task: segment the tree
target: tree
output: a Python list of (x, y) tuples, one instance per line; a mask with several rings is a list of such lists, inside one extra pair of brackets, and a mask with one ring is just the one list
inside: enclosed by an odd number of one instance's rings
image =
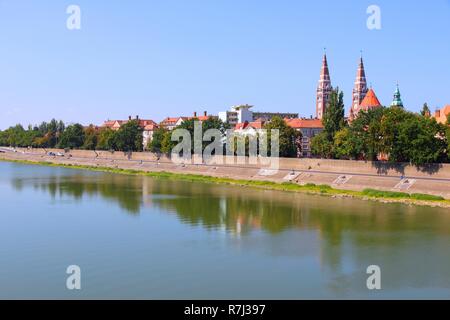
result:
[(437, 123), (434, 118), (424, 117), (412, 113), (400, 108), (388, 108), (383, 116), (381, 123), (381, 137), (382, 135), (381, 147), (382, 151), (389, 156), (389, 161), (394, 162), (410, 162), (416, 166), (420, 166), (429, 163), (440, 162), (445, 160), (447, 156), (445, 155), (447, 147), (445, 139), (445, 127)]
[(301, 147), (298, 141), (301, 141), (302, 135), (300, 131), (297, 131), (291, 127), (287, 125), (285, 121), (280, 117), (277, 116), (272, 118), (272, 120), (263, 127), (268, 131), (268, 151), (272, 150), (271, 149), (271, 130), (275, 129), (279, 130), (279, 157), (297, 157)]
[(157, 128), (153, 133), (153, 135), (151, 141), (149, 141), (148, 146), (148, 150), (151, 152), (156, 153), (160, 153), (162, 149), (162, 142), (166, 133), (168, 132), (168, 130), (164, 128)]
[(424, 103), (423, 107), (421, 111), (421, 115), (425, 117), (426, 115), (426, 117), (430, 117), (431, 116), (431, 112), (429, 108), (427, 103)]
[(61, 135), (60, 140), (59, 138), (58, 148), (63, 148), (63, 149), (67, 148), (74, 149), (80, 148), (83, 145), (84, 141), (84, 130), (82, 125), (77, 123), (78, 124), (69, 125)]
[(354, 159), (361, 159), (373, 161), (376, 160), (381, 151), (381, 143), (382, 137), (380, 125), (385, 109), (386, 108), (377, 108), (366, 111), (363, 110), (358, 113), (358, 117), (351, 122), (349, 132), (351, 144), (350, 156)]
[(171, 154), (172, 150), (175, 145), (175, 142), (172, 141), (172, 133), (171, 131), (167, 131), (166, 133), (165, 131), (161, 144), (161, 152), (167, 155)]
[(96, 149), (99, 150), (114, 150), (115, 148), (115, 143), (114, 145), (115, 139), (115, 132), (111, 129), (107, 127), (103, 128), (101, 128), (98, 133), (98, 136)]
[(328, 134), (324, 131), (312, 138), (311, 143), (311, 153), (322, 158), (333, 158), (333, 151), (334, 153), (333, 146), (333, 141), (329, 139)]
[(85, 137), (82, 149), (89, 150), (95, 150), (98, 143), (99, 132), (95, 126), (91, 125), (84, 129), (84, 135)]
[(419, 166), (430, 163), (443, 162), (446, 157), (447, 144), (445, 140), (445, 127), (440, 124), (438, 124), (434, 118), (416, 117), (410, 121), (403, 123), (400, 128), (400, 139), (401, 143), (404, 143), (409, 160), (414, 165)]
[(345, 125), (345, 108), (343, 98), (344, 97), (343, 92), (336, 88), (331, 92), (329, 104), (327, 105), (322, 121), (324, 126), (324, 130), (329, 140), (332, 141), (334, 138), (335, 133), (342, 129)]
[(143, 131), (139, 124), (137, 120), (132, 120), (121, 126), (121, 128), (115, 133), (114, 138), (114, 142), (117, 149), (121, 151), (143, 151), (143, 137), (142, 133)]

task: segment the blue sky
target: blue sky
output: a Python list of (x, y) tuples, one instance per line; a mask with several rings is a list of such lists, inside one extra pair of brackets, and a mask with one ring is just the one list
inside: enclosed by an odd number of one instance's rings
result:
[[(231, 105), (247, 103), (255, 105), (255, 110), (295, 112), (307, 117), (315, 112), (315, 92), (319, 75), (323, 48), (327, 47), (332, 83), (344, 90), (348, 110), (359, 54), (363, 51), (368, 79), (383, 104), (389, 104), (398, 80), (406, 108), (417, 112), (425, 101), (434, 109), (450, 103), (450, 0), (421, 1), (381, 0), (341, 1), (189, 0), (128, 1), (98, 0), (0, 0), (0, 130), (17, 123), (34, 124), (53, 117), (70, 122), (101, 124), (106, 119), (126, 118), (130, 114), (161, 121), (166, 116), (189, 115), (194, 111), (214, 113), (228, 109)], [(71, 31), (66, 28), (66, 8), (71, 4), (80, 5), (82, 30)], [(366, 8), (374, 3), (381, 8), (382, 30), (368, 30)]]

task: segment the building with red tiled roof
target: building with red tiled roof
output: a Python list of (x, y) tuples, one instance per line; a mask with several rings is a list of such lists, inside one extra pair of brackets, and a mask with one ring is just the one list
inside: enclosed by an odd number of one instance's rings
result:
[(258, 119), (258, 120), (250, 122), (247, 121), (242, 123), (237, 123), (235, 126), (234, 131), (237, 133), (247, 135), (255, 135), (259, 130), (263, 129), (263, 128), (265, 124), (267, 122), (261, 119)]
[(447, 105), (441, 109), (436, 110), (434, 116), (434, 117), (438, 123), (445, 124), (447, 124), (447, 120), (450, 115), (450, 105)]
[(284, 119), (287, 125), (302, 133), (301, 150), (301, 154), (298, 156), (307, 157), (311, 157), (311, 139), (315, 136), (323, 131), (324, 127), (321, 119), (316, 119), (298, 118), (296, 119)]
[(206, 110), (202, 116), (198, 116), (196, 111), (193, 115), (192, 117), (169, 117), (163, 120), (160, 124), (160, 126), (167, 129), (168, 130), (172, 130), (176, 127), (180, 125), (185, 121), (194, 119), (200, 121), (200, 122), (208, 120), (210, 118), (217, 118), (217, 116), (209, 115), (208, 116)]

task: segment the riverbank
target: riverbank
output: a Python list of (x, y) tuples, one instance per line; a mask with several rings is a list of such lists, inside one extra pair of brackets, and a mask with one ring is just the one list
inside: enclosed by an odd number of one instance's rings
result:
[(410, 205), (415, 205), (437, 207), (450, 208), (450, 200), (444, 198), (439, 196), (417, 193), (409, 193), (389, 191), (384, 191), (367, 188), (361, 191), (349, 190), (334, 188), (328, 185), (323, 184), (319, 185), (312, 183), (299, 184), (292, 182), (277, 182), (266, 180), (254, 180), (238, 179), (197, 174), (179, 173), (163, 171), (150, 171), (126, 168), (122, 168), (117, 165), (112, 166), (88, 165), (73, 163), (57, 163), (50, 161), (43, 161), (19, 159), (9, 159), (0, 155), (0, 161), (19, 163), (25, 164), (61, 167), (73, 169), (78, 169), (119, 174), (148, 176), (153, 178), (179, 180), (183, 181), (232, 185), (262, 189), (267, 190), (273, 190), (289, 192), (299, 192), (308, 194), (332, 197), (345, 197), (387, 203), (400, 203)]

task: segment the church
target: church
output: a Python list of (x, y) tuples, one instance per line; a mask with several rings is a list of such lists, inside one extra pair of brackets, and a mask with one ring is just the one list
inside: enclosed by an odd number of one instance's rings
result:
[[(372, 87), (367, 87), (367, 82), (363, 58), (361, 55), (359, 62), (353, 89), (352, 92), (352, 102), (349, 113), (348, 121), (353, 121), (361, 110), (366, 111), (376, 108), (383, 107)], [(316, 94), (316, 119), (322, 119), (330, 100), (332, 89), (333, 91), (326, 53), (325, 53), (323, 57), (319, 82)], [(403, 107), (400, 91), (398, 85), (397, 86), (391, 106)]]

